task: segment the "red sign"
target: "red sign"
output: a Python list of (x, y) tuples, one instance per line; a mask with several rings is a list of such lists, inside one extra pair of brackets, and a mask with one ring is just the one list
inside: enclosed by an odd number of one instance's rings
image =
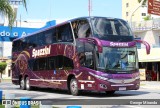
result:
[(148, 13), (150, 14), (159, 15), (160, 17), (160, 0), (148, 0)]

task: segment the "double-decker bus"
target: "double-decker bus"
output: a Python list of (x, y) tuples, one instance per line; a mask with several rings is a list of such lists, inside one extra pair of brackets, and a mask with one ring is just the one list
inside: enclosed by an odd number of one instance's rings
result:
[(57, 25), (29, 35), (27, 36), (16, 39), (13, 41), (12, 58), (12, 80), (13, 84), (20, 85), (20, 88), (29, 90), (33, 87), (37, 87), (65, 89), (69, 91), (73, 95), (78, 95), (80, 91), (84, 90), (93, 91), (104, 91), (109, 94), (113, 94), (115, 91), (126, 90), (135, 90), (139, 89), (140, 84), (140, 80), (138, 62), (138, 58), (136, 44), (138, 42), (143, 43), (146, 47), (147, 53), (151, 52), (150, 51), (150, 47), (148, 43), (144, 41), (139, 40), (135, 40), (132, 32), (126, 21), (119, 19), (115, 18), (99, 17), (83, 17), (79, 18), (73, 19)]

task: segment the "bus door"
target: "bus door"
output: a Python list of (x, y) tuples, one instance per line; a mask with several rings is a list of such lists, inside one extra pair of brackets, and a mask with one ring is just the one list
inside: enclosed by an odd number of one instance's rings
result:
[[(80, 63), (82, 67), (87, 68), (93, 70), (97, 69), (96, 68), (96, 49), (94, 44), (86, 42), (77, 42), (77, 47), (79, 59)], [(79, 70), (85, 73), (82, 74), (81, 80), (85, 80), (86, 81), (90, 80), (90, 76), (88, 72), (88, 70), (81, 68), (83, 70)], [(93, 88), (93, 84), (92, 87), (90, 85), (92, 84), (85, 84), (84, 82), (84, 86), (85, 88), (88, 87), (86, 88), (91, 89)]]
[(86, 42), (82, 42), (78, 41), (77, 43), (77, 47), (79, 59), (80, 63), (82, 67), (86, 67), (91, 69), (95, 69), (96, 67), (96, 56), (95, 58), (96, 52), (95, 45), (91, 43)]

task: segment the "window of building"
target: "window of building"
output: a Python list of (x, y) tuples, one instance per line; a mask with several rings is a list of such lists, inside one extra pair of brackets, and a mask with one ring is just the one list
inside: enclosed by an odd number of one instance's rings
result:
[(142, 13), (142, 16), (146, 16), (146, 13)]
[(126, 3), (126, 7), (129, 7), (129, 3)]
[(129, 12), (126, 12), (126, 16), (129, 16)]
[(11, 75), (11, 70), (8, 70), (8, 77), (12, 76)]

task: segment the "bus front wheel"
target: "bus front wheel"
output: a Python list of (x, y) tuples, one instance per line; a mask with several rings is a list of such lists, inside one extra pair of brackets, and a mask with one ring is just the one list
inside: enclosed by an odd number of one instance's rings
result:
[(76, 79), (74, 78), (72, 78), (70, 82), (70, 91), (72, 95), (77, 96), (79, 93), (78, 87), (78, 83)]

